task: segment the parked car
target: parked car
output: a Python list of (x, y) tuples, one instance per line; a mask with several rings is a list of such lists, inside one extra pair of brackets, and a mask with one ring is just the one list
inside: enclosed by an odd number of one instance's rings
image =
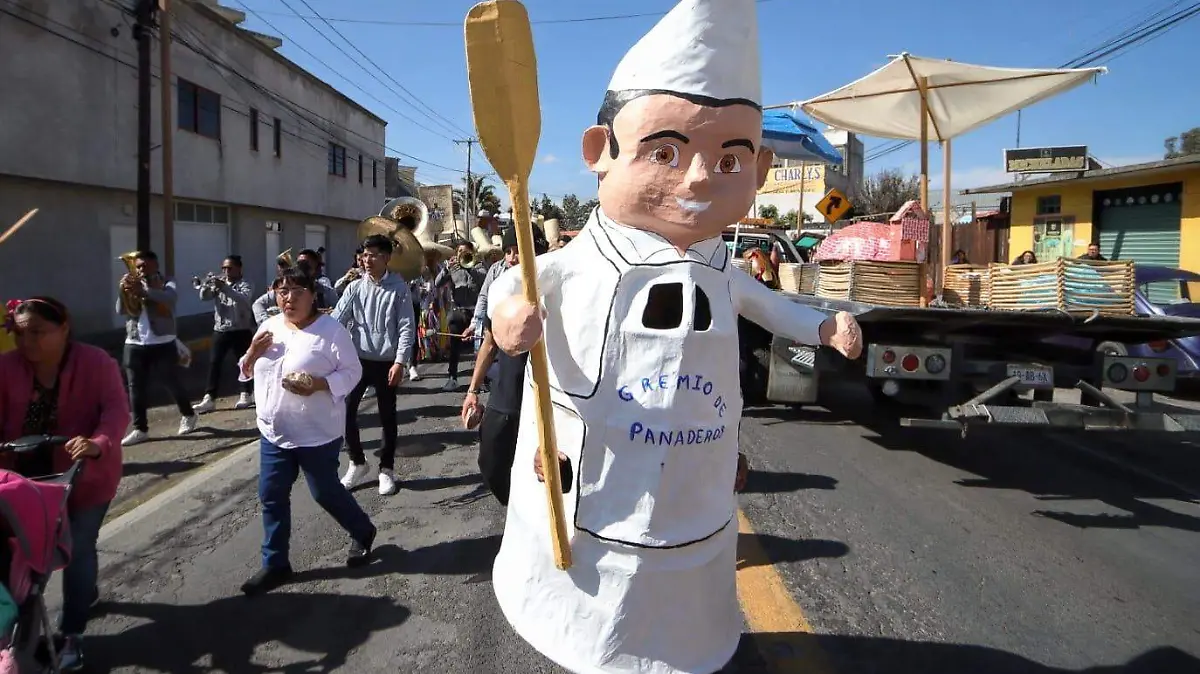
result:
[(721, 234), (732, 254), (740, 260), (749, 248), (760, 248), (769, 258), (773, 251), (778, 251), (778, 263), (799, 263), (804, 261), (800, 253), (783, 230), (777, 230), (742, 227), (739, 232), (729, 227)]
[[(1200, 284), (1200, 274), (1184, 270), (1160, 266), (1138, 265), (1135, 269), (1135, 311), (1140, 315), (1155, 315), (1200, 318)], [(1147, 357), (1171, 357), (1177, 361), (1180, 379), (1200, 380), (1200, 337), (1188, 337), (1180, 339), (1137, 345), (1125, 345), (1125, 350), (1131, 355)]]

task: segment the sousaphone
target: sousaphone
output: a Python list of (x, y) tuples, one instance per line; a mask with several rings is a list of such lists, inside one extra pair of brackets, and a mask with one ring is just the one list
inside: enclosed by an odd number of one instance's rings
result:
[[(393, 251), (388, 266), (389, 270), (407, 280), (417, 279), (425, 266), (425, 253), (430, 252), (436, 253), (445, 258), (453, 254), (452, 250), (429, 239), (427, 228), (429, 223), (428, 209), (420, 200), (408, 197), (401, 197), (388, 202), (377, 216), (369, 217), (360, 223), (357, 233), (360, 242), (370, 236), (378, 234), (386, 237), (393, 242)], [(411, 217), (415, 224), (411, 229), (399, 221)]]

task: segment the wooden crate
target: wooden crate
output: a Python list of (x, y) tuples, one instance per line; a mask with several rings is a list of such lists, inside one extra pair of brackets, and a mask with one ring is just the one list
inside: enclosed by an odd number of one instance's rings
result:
[(885, 306), (920, 307), (921, 273), (920, 264), (908, 262), (849, 261), (821, 262), (817, 291), (818, 297), (863, 302)]
[(1099, 313), (1103, 315), (1130, 315), (1134, 313), (1134, 263), (1130, 261), (1096, 261), (1060, 258), (1056, 261), (1029, 265), (1016, 265), (992, 264), (989, 268), (990, 281), (989, 308), (999, 310), (1043, 310), (1052, 309), (1074, 313)]
[(989, 269), (987, 265), (977, 265), (962, 264), (947, 266), (942, 294), (943, 301), (953, 306), (968, 307), (987, 307), (989, 303), (990, 279)]
[(800, 294), (816, 295), (817, 291), (821, 267), (819, 263), (805, 263), (801, 265)]
[(797, 293), (801, 292), (802, 270), (802, 265), (797, 263), (781, 263), (779, 266), (779, 278), (781, 290)]

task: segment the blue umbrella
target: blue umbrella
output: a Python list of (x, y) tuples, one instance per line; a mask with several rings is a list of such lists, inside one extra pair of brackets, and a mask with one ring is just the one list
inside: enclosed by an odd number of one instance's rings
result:
[(780, 158), (809, 162), (840, 164), (844, 161), (841, 153), (809, 122), (790, 109), (773, 109), (764, 111), (763, 144), (771, 149)]

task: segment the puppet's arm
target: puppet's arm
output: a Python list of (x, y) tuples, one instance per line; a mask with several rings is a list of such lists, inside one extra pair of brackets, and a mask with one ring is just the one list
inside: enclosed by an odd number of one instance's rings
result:
[(830, 346), (852, 360), (861, 354), (862, 340), (860, 328), (852, 315), (843, 311), (831, 317), (817, 310), (792, 301), (755, 280), (748, 274), (735, 270), (731, 273), (731, 295), (737, 312), (775, 334), (780, 334), (802, 344)]
[[(515, 356), (529, 351), (542, 338), (544, 309), (530, 305), (524, 297), (520, 267), (514, 266), (503, 273), (492, 283), (488, 293), (487, 312), (492, 324), (492, 330), (497, 346), (510, 355)], [(562, 260), (561, 256), (550, 253), (537, 257), (537, 284), (542, 305), (556, 305), (554, 298), (558, 296), (561, 283)]]

